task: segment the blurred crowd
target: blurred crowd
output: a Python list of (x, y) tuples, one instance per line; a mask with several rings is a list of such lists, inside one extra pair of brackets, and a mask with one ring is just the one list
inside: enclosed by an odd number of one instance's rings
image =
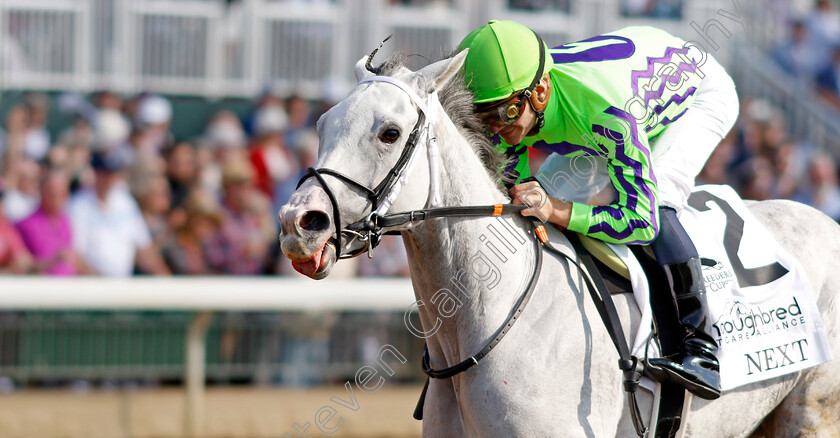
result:
[(836, 221), (840, 220), (840, 187), (838, 183), (838, 167), (836, 159), (825, 150), (792, 137), (785, 122), (785, 113), (763, 100), (742, 99), (742, 107), (737, 124), (716, 149), (697, 179), (697, 183), (731, 184), (743, 198), (756, 200), (779, 199), (790, 199), (810, 205), (822, 211)]
[(787, 39), (773, 49), (772, 57), (781, 68), (801, 82), (807, 83), (816, 88), (820, 97), (831, 106), (840, 110), (840, 12), (836, 4), (828, 0), (817, 0), (813, 9), (807, 15), (800, 17), (796, 15), (790, 20)]
[[(169, 129), (174, 117), (171, 102), (162, 96), (145, 93), (128, 99), (104, 90), (87, 97), (68, 92), (52, 100), (43, 94), (30, 94), (7, 112), (4, 128), (0, 133), (0, 201), (0, 271), (17, 274), (125, 276), (136, 274), (163, 275), (263, 275), (292, 273), (291, 267), (279, 250), (276, 211), (289, 197), (305, 169), (315, 163), (318, 141), (313, 125), (324, 105), (295, 96), (283, 100), (267, 92), (255, 100), (250, 111), (242, 116), (223, 110), (211, 116), (202, 135), (188, 141), (174, 138)], [(340, 264), (343, 275), (407, 275), (408, 269), (400, 238), (388, 238), (374, 259)], [(54, 139), (46, 128), (50, 110), (73, 116), (74, 122)]]

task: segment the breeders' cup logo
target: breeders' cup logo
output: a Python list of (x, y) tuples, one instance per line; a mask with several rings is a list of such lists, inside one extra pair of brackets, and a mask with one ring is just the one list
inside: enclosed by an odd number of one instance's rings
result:
[(703, 266), (703, 274), (706, 290), (710, 292), (716, 292), (730, 289), (736, 280), (736, 278), (731, 268), (726, 267), (722, 262), (718, 261), (714, 266)]
[(730, 312), (721, 316), (712, 326), (714, 335), (720, 345), (745, 341), (760, 336), (770, 334), (805, 324), (805, 319), (796, 298), (794, 296), (788, 305), (783, 305), (775, 308), (763, 309), (759, 306), (754, 307), (735, 301), (730, 308)]

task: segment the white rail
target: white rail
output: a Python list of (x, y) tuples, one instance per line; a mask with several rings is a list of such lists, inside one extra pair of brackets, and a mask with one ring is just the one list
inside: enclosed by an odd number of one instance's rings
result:
[(143, 278), (121, 279), (89, 278), (60, 279), (36, 277), (4, 277), (2, 278), (3, 290), (0, 296), (0, 310), (181, 310), (196, 312), (186, 332), (185, 354), (186, 362), (184, 379), (186, 392), (184, 426), (185, 436), (199, 436), (204, 419), (204, 396), (206, 341), (207, 330), (215, 311), (355, 311), (381, 310), (405, 312), (414, 301), (413, 290), (409, 279), (328, 279), (320, 281), (294, 278)]
[(10, 277), (2, 277), (3, 290), (0, 296), (0, 309), (13, 310), (113, 310), (260, 311), (306, 311), (363, 310), (403, 311), (414, 301), (411, 283), (409, 279), (327, 279), (320, 281), (306, 279), (267, 277), (242, 278), (226, 277), (204, 277), (174, 278), (138, 277), (127, 279), (90, 278), (60, 279), (41, 277)]

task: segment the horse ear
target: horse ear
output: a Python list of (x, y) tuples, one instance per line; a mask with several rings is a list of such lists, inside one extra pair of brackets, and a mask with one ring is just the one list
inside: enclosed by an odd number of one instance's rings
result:
[(356, 64), (354, 73), (358, 82), (365, 78), (370, 76), (374, 76), (375, 74), (366, 68), (366, 64), (369, 56), (363, 56)]
[(439, 61), (428, 66), (418, 71), (417, 76), (423, 83), (428, 84), (427, 93), (442, 89), (445, 86), (455, 77), (461, 69), (468, 53), (468, 49), (465, 49), (454, 56), (450, 58)]

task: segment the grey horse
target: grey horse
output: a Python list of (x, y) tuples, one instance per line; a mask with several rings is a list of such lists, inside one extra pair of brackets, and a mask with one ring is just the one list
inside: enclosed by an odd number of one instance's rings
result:
[[(500, 344), (478, 365), (450, 379), (431, 381), (424, 409), (423, 436), (428, 437), (514, 437), (535, 436), (636, 437), (622, 389), (622, 375), (616, 368), (617, 354), (577, 271), (558, 257), (546, 254), (535, 292), (520, 319)], [(471, 98), (458, 74), (465, 52), (413, 72), (391, 60), (373, 73), (363, 58), (356, 66), (356, 77), (361, 81), (346, 97), (319, 120), (320, 151), (316, 167), (333, 169), (368, 187), (375, 187), (393, 167), (420, 115), (418, 97), (424, 104), (439, 159), (425, 151), (431, 144), (424, 141), (388, 211), (420, 210), (432, 202), (445, 206), (500, 204), (510, 202), (499, 181), (500, 158), (486, 139), (472, 114)], [(413, 223), (401, 229), (432, 367), (440, 369), (457, 363), (481, 349), (505, 320), (534, 272), (535, 254), (531, 223), (518, 215), (495, 218), (448, 217)], [(840, 361), (832, 361), (806, 370), (727, 391), (716, 401), (693, 399), (684, 433), (690, 437), (747, 437), (759, 429), (774, 437), (840, 437)], [(324, 174), (338, 206), (334, 205), (319, 181), (309, 177), (280, 210), (282, 250), (299, 272), (317, 280), (328, 276), (336, 260), (335, 235), (336, 210), (342, 219), (339, 228), (368, 217), (372, 202), (358, 186)], [(837, 291), (840, 286), (840, 227), (823, 214), (807, 206), (787, 201), (766, 201), (749, 205), (751, 210), (785, 248), (805, 265), (833, 352), (840, 352), (840, 314)], [(640, 317), (632, 298), (621, 297), (616, 305), (627, 328)], [(377, 74), (394, 78), (415, 94), (383, 81), (363, 81)], [(555, 229), (548, 234), (558, 247), (568, 249), (568, 241)], [(639, 397), (643, 411), (651, 405), (652, 397), (644, 391)]]

